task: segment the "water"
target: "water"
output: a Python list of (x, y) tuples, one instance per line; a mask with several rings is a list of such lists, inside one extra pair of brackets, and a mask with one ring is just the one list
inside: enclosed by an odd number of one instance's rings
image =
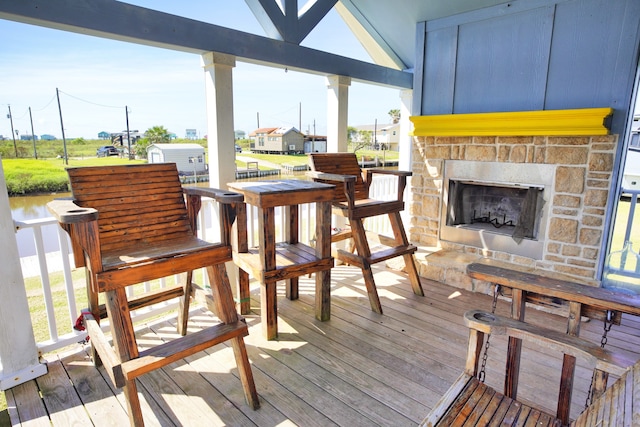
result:
[[(69, 197), (71, 193), (58, 193), (54, 194), (33, 196), (9, 197), (9, 203), (12, 217), (14, 221), (21, 221), (33, 219), (42, 219), (52, 216), (46, 208), (46, 204), (50, 201), (56, 198)], [(36, 255), (33, 231), (32, 229), (21, 229), (16, 234), (19, 256), (23, 257)], [(42, 227), (42, 231), (45, 249), (45, 252), (58, 251), (57, 224)]]

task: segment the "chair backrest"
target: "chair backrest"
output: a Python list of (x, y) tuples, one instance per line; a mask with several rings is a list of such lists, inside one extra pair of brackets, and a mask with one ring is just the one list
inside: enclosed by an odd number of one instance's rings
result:
[(191, 228), (176, 166), (173, 162), (164, 164), (149, 164), (71, 168), (67, 169), (74, 199), (79, 206), (95, 208), (99, 213), (98, 221), (101, 251), (110, 251), (140, 243), (151, 244), (171, 239), (191, 233)]
[[(362, 172), (357, 160), (355, 153), (310, 153), (310, 165), (312, 170), (325, 173), (344, 175), (351, 175), (356, 177), (355, 188), (355, 201), (369, 198), (369, 189), (368, 184), (363, 178)], [(342, 202), (346, 201), (344, 186), (336, 185), (334, 201)], [(337, 183), (328, 181), (318, 180), (318, 182), (324, 182), (333, 184)]]

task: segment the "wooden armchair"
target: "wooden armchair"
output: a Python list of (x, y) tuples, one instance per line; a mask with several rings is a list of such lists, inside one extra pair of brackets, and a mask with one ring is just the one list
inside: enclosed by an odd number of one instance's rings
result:
[[(76, 267), (86, 267), (89, 309), (83, 313), (95, 362), (104, 364), (115, 387), (123, 387), (128, 406), (129, 417), (133, 425), (144, 425), (135, 380), (139, 376), (222, 342), (231, 341), (246, 399), (252, 408), (259, 408), (259, 403), (243, 338), (248, 334), (247, 325), (236, 312), (224, 262), (231, 261), (230, 229), (235, 217), (235, 205), (243, 201), (242, 195), (215, 189), (197, 188), (182, 188), (175, 164), (135, 165), (75, 168), (68, 168), (73, 200), (55, 200), (47, 206), (71, 237)], [(143, 351), (138, 349), (130, 314), (132, 310), (177, 297), (181, 300), (178, 327), (182, 337)], [(185, 336), (191, 292), (191, 271), (205, 267), (210, 281), (216, 315), (222, 323)], [(221, 243), (210, 243), (196, 238), (196, 216), (199, 210), (201, 195), (216, 199), (220, 207), (221, 227)], [(128, 299), (125, 288), (131, 285), (182, 273), (184, 283)], [(113, 348), (99, 326), (100, 318), (109, 318), (112, 334)], [(99, 304), (99, 294), (104, 294), (105, 304)]]
[[(407, 177), (411, 176), (411, 172), (377, 169), (369, 169), (361, 170), (354, 153), (311, 153), (310, 164), (312, 171), (307, 173), (314, 181), (332, 184), (336, 186), (333, 204), (333, 214), (347, 218), (350, 229), (336, 233), (332, 237), (332, 242), (348, 239), (352, 239), (351, 251), (338, 249), (333, 256), (345, 263), (361, 267), (372, 310), (382, 315), (382, 309), (370, 265), (400, 256), (404, 258), (405, 265), (414, 293), (420, 296), (424, 295), (413, 256), (417, 248), (409, 243), (402, 222), (400, 213), (404, 208), (403, 194)], [(398, 185), (395, 199), (388, 201), (375, 200), (369, 197), (369, 189), (374, 174), (391, 174), (398, 177)], [(387, 214), (395, 236), (389, 237), (366, 232), (363, 221), (367, 218)], [(368, 237), (387, 248), (372, 253), (368, 241)]]
[[(494, 390), (478, 379), (484, 375), (481, 364), (485, 334), (506, 335), (511, 339), (519, 339), (533, 342), (540, 348), (545, 348), (586, 361), (587, 366), (593, 366), (594, 378), (605, 378), (609, 373), (622, 377), (605, 392), (606, 382), (594, 381), (591, 396), (592, 403), (577, 419), (572, 425), (587, 426), (625, 426), (636, 425), (628, 421), (638, 413), (638, 409), (632, 410), (633, 395), (640, 390), (640, 364), (636, 364), (630, 377), (628, 368), (634, 361), (608, 351), (595, 344), (574, 336), (540, 327), (513, 319), (473, 309), (465, 314), (465, 323), (470, 329), (468, 349), (465, 370), (423, 421), (421, 426), (460, 426), (464, 425), (485, 426), (491, 425), (526, 426), (563, 426), (569, 424), (570, 393), (562, 389), (573, 384), (573, 371), (562, 370), (557, 411), (557, 415), (551, 415), (529, 405), (511, 398)], [(518, 377), (519, 361), (507, 358), (506, 372)], [(602, 416), (606, 405), (607, 420)], [(549, 390), (540, 390), (541, 393), (549, 394)]]

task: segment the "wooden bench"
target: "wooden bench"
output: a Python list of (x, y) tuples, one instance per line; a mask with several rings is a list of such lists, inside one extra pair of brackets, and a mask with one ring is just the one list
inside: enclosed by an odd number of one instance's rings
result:
[[(621, 293), (602, 288), (583, 285), (577, 283), (539, 275), (529, 272), (519, 271), (500, 266), (483, 263), (472, 263), (467, 268), (467, 274), (472, 278), (496, 284), (511, 290), (511, 317), (522, 322), (525, 318), (525, 302), (530, 301), (538, 301), (545, 298), (553, 298), (568, 303), (567, 335), (579, 337), (581, 319), (583, 316), (601, 320), (608, 319), (614, 323), (619, 323), (622, 314), (640, 315), (640, 296)], [(575, 358), (567, 354), (563, 361), (563, 369), (558, 400), (558, 408), (559, 418), (566, 422), (569, 418), (569, 414), (575, 365)], [(522, 341), (517, 338), (510, 338), (507, 356), (507, 368), (505, 380), (505, 395), (516, 400), (519, 374), (519, 365)], [(595, 399), (604, 392), (608, 377), (606, 372), (599, 372), (593, 379), (593, 395)]]

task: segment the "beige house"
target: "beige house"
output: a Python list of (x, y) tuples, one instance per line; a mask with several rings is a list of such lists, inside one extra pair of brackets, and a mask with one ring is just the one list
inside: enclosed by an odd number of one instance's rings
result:
[(249, 135), (253, 142), (253, 147), (252, 151), (260, 153), (265, 153), (280, 154), (284, 153), (291, 154), (304, 152), (304, 146), (305, 138), (303, 134), (294, 127), (282, 127), (278, 128), (258, 128)]

